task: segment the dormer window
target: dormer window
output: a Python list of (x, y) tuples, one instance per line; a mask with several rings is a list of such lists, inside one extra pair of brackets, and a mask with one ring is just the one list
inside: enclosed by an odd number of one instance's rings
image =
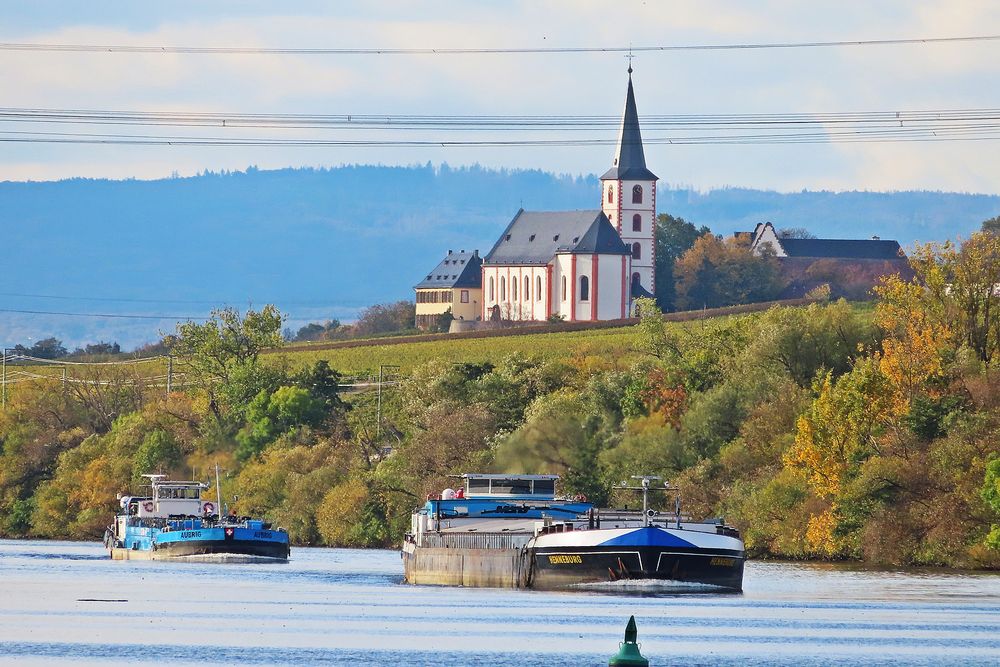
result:
[(553, 242), (557, 242), (559, 238), (559, 236), (558, 234), (553, 237)]
[(505, 237), (506, 242), (511, 240), (511, 234), (507, 234)]
[(580, 237), (574, 237), (572, 242), (575, 244), (578, 242), (579, 238)]
[(534, 240), (536, 236), (535, 234), (531, 234), (529, 238), (529, 242), (535, 241)]

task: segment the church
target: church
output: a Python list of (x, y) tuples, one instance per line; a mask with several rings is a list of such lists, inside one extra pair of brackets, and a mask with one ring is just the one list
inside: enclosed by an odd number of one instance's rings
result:
[[(478, 299), (481, 308), (475, 317), (484, 321), (544, 321), (557, 318), (571, 322), (621, 319), (629, 316), (633, 299), (654, 296), (654, 274), (657, 177), (646, 167), (630, 67), (624, 111), (612, 165), (601, 177), (600, 208), (569, 211), (518, 211), (489, 252), (482, 259)], [(433, 287), (427, 280), (416, 287), (418, 294)]]
[(482, 266), (482, 319), (544, 321), (555, 316), (567, 321), (587, 321), (617, 319), (629, 316), (631, 299), (654, 294), (654, 249), (656, 176), (646, 167), (630, 68), (623, 118), (612, 165), (601, 177), (600, 209), (546, 212), (519, 211), (484, 258)]

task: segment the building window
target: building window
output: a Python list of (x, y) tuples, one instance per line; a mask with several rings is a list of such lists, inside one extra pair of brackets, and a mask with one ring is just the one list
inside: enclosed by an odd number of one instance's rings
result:
[(562, 301), (566, 302), (567, 296), (567, 281), (565, 276), (563, 276), (561, 281)]
[(640, 243), (636, 242), (632, 244), (632, 257), (635, 261), (641, 259), (641, 247)]
[(635, 185), (632, 190), (632, 203), (637, 204), (642, 204), (643, 191), (642, 187), (639, 185)]
[(523, 296), (524, 300), (529, 301), (531, 300), (530, 291), (530, 277), (526, 276), (524, 278), (524, 289)]
[(500, 300), (502, 301), (506, 300), (506, 282), (504, 277), (500, 277)]
[(517, 301), (518, 297), (518, 282), (516, 278), (511, 281), (511, 301)]
[(491, 276), (489, 279), (489, 299), (491, 302), (494, 301), (494, 278)]
[(463, 303), (469, 303), (469, 290), (461, 290), (460, 295), (460, 302)]
[(541, 278), (539, 275), (536, 279), (536, 301), (542, 301), (542, 283)]
[(631, 292), (636, 293), (640, 285), (640, 273), (636, 272), (632, 274), (631, 281)]
[(581, 276), (580, 281), (580, 301), (589, 301), (589, 280), (587, 276)]
[(632, 232), (642, 232), (641, 216), (640, 214), (634, 214), (632, 221)]
[(608, 203), (613, 203), (613, 197), (614, 189), (612, 185), (609, 185), (608, 191), (607, 194), (607, 199)]

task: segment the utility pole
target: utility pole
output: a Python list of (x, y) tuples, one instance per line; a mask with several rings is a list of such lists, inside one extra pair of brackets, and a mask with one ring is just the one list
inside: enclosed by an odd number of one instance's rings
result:
[(166, 394), (169, 395), (172, 391), (172, 368), (173, 366), (172, 355), (167, 355), (167, 367), (166, 390)]
[(6, 382), (7, 348), (4, 346), (2, 357), (2, 409), (6, 410), (7, 383)]
[(381, 417), (382, 395), (382, 388), (386, 369), (398, 369), (400, 367), (396, 365), (379, 365), (379, 376), (377, 388), (376, 440), (380, 440), (381, 430)]

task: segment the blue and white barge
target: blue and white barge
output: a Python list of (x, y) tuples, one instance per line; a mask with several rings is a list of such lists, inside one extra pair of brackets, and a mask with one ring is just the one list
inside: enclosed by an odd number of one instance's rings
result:
[(202, 493), (209, 485), (195, 481), (170, 481), (163, 475), (147, 475), (151, 481), (151, 494), (147, 496), (124, 496), (119, 498), (121, 510), (105, 533), (104, 542), (113, 560), (156, 560), (177, 559), (200, 560), (287, 560), (290, 552), (288, 533), (262, 520), (232, 515), (223, 515), (220, 500), (202, 499)]

